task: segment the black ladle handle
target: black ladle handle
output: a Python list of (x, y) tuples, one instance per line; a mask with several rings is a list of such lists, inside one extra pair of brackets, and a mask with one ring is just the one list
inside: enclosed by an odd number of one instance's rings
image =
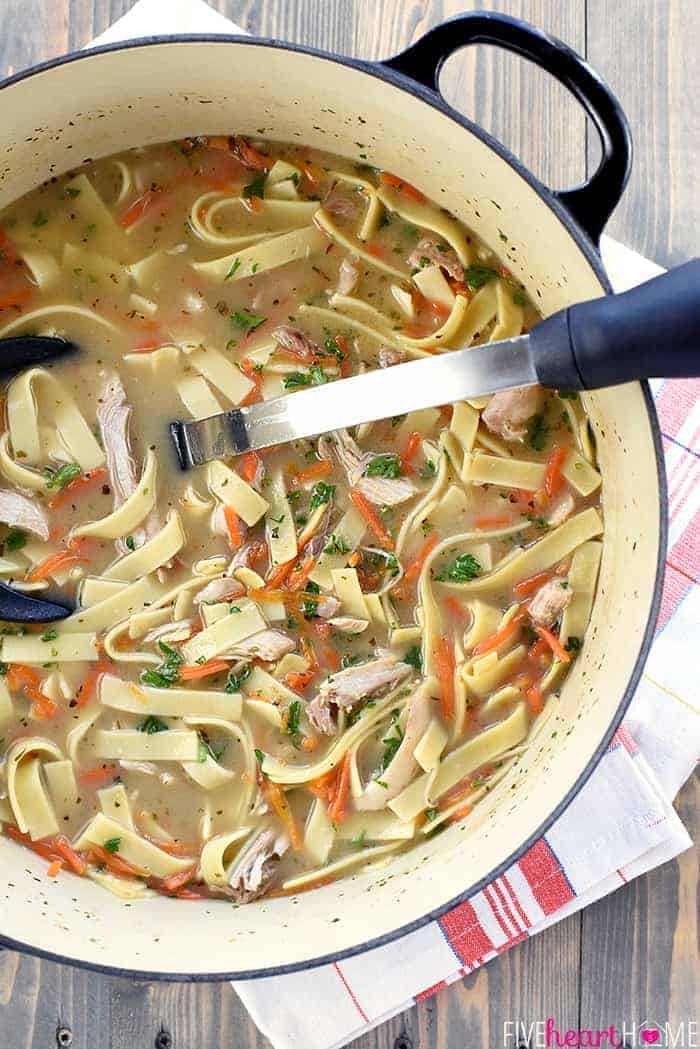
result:
[(611, 295), (575, 305), (542, 321), (530, 333), (531, 349), (536, 372), (540, 383), (547, 388), (570, 390), (595, 389), (653, 377), (683, 378), (700, 376), (700, 257), (619, 295)]
[(0, 619), (9, 622), (32, 623), (44, 623), (64, 619), (72, 613), (73, 609), (58, 603), (33, 596), (29, 593), (17, 590), (0, 581)]

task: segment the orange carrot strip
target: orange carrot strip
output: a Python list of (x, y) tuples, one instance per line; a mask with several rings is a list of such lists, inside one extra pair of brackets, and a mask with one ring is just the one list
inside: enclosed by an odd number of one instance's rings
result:
[(313, 645), (307, 638), (302, 637), (301, 641), (301, 645), (304, 657), (305, 658), (310, 669), (318, 671), (320, 668)]
[(67, 547), (46, 558), (35, 567), (28, 577), (30, 582), (36, 582), (50, 577), (58, 568), (64, 568), (82, 563), (87, 563), (88, 559), (79, 553), (82, 544), (80, 539), (72, 540)]
[(63, 863), (61, 859), (55, 859), (51, 861), (47, 870), (47, 876), (54, 879), (63, 868)]
[(144, 215), (161, 193), (160, 189), (149, 189), (139, 197), (128, 207), (119, 220), (120, 225), (127, 230), (132, 226)]
[(5, 835), (24, 845), (37, 854), (50, 861), (56, 859), (55, 852), (52, 842), (48, 840), (33, 841), (28, 833), (24, 833), (14, 826), (6, 823), (3, 828)]
[(41, 679), (37, 672), (30, 667), (22, 664), (13, 664), (9, 669), (7, 675), (7, 685), (11, 692), (22, 689), (27, 699), (34, 704), (33, 712), (36, 717), (45, 718), (51, 718), (58, 709), (57, 705), (41, 692)]
[(360, 563), (362, 559), (360, 552), (356, 550), (350, 555), (348, 559), (348, 563), (350, 567), (357, 567)]
[(277, 590), (287, 577), (296, 563), (299, 563), (296, 557), (277, 566), (271, 573), (265, 581), (265, 590), (269, 591), (273, 590)]
[(140, 877), (144, 875), (144, 870), (134, 865), (125, 859), (116, 854), (111, 852), (99, 845), (91, 844), (88, 854), (88, 861), (104, 865), (112, 873), (134, 877)]
[(260, 456), (254, 451), (249, 451), (244, 456), (241, 463), (240, 474), (243, 479), (249, 483), (254, 479), (258, 471), (261, 461)]
[(265, 783), (267, 795), (275, 812), (289, 834), (289, 838), (295, 851), (300, 851), (303, 843), (299, 827), (294, 817), (284, 792), (280, 785), (268, 779)]
[(555, 445), (548, 456), (544, 479), (544, 489), (548, 498), (552, 498), (560, 489), (563, 483), (562, 468), (566, 455), (566, 448), (560, 445)]
[(451, 595), (448, 595), (443, 598), (443, 604), (457, 619), (464, 619), (465, 611), (464, 607), (457, 598)]
[(440, 689), (440, 703), (443, 720), (448, 721), (454, 717), (455, 709), (455, 690), (454, 683), (455, 665), (454, 644), (450, 638), (443, 636), (437, 642), (435, 648), (436, 671)]
[(394, 550), (394, 542), (390, 534), (385, 528), (377, 514), (370, 503), (358, 489), (350, 489), (350, 498), (358, 510), (362, 515), (371, 531), (373, 532), (379, 543), (385, 549), (390, 550)]
[(315, 676), (316, 670), (309, 669), (301, 672), (290, 672), (285, 675), (285, 682), (288, 687), (297, 692), (303, 692), (305, 688), (309, 685)]
[(296, 474), (295, 479), (298, 484), (302, 484), (325, 477), (332, 472), (333, 467), (331, 462), (325, 460), (321, 460)]
[(231, 506), (224, 504), (223, 511), (230, 542), (233, 549), (237, 549), (243, 544), (244, 536), (239, 516)]
[(543, 702), (540, 688), (536, 685), (532, 685), (525, 693), (528, 704), (533, 714), (536, 715), (542, 711), (543, 707)]
[(333, 626), (328, 622), (319, 620), (314, 623), (314, 629), (319, 636), (326, 639), (329, 638), (333, 631)]
[(420, 447), (423, 437), (419, 432), (413, 430), (409, 435), (400, 460), (403, 473), (412, 473), (413, 469), (412, 462)]
[(304, 587), (308, 578), (316, 565), (316, 559), (310, 556), (305, 559), (300, 568), (293, 570), (288, 577), (287, 584), (291, 591), (297, 591)]
[(480, 655), (485, 654), (497, 648), (508, 640), (520, 630), (522, 621), (526, 614), (526, 610), (520, 609), (509, 622), (489, 637), (475, 645), (472, 651), (474, 655)]
[(395, 189), (402, 193), (417, 203), (424, 203), (426, 198), (423, 193), (400, 177), (383, 170), (380, 175), (380, 183)]
[(552, 573), (548, 570), (536, 574), (521, 581), (514, 586), (514, 592), (519, 597), (527, 597), (534, 593), (551, 578)]
[(322, 651), (323, 661), (325, 665), (331, 672), (335, 672), (340, 668), (341, 662), (339, 654), (332, 644), (327, 644), (323, 646)]
[(51, 509), (55, 509), (72, 501), (75, 496), (81, 494), (94, 485), (105, 481), (108, 477), (108, 472), (106, 468), (97, 468), (87, 472), (71, 481), (58, 493), (49, 500), (47, 505)]
[(182, 888), (195, 878), (197, 868), (196, 864), (191, 867), (183, 871), (177, 872), (167, 877), (159, 879), (158, 889), (166, 893), (173, 893)]
[(89, 703), (96, 691), (98, 682), (102, 675), (109, 670), (109, 664), (105, 661), (100, 661), (96, 666), (89, 671), (85, 679), (77, 692), (75, 702), (75, 707), (80, 708), (85, 706)]
[(185, 681), (192, 681), (217, 674), (228, 669), (230, 664), (226, 660), (218, 659), (211, 659), (202, 664), (180, 666), (178, 671), (180, 680)]
[(117, 773), (117, 764), (110, 764), (98, 766), (92, 769), (82, 771), (77, 775), (80, 781), (87, 784), (97, 785), (114, 778)]
[(85, 860), (71, 845), (66, 837), (62, 835), (58, 835), (53, 842), (53, 848), (60, 856), (67, 866), (75, 873), (83, 877), (87, 870), (87, 864)]
[(316, 779), (308, 782), (306, 785), (311, 792), (315, 796), (327, 801), (332, 800), (334, 793), (339, 771), (337, 767), (330, 770)]
[(415, 582), (418, 578), (425, 562), (428, 557), (440, 540), (436, 533), (431, 533), (423, 545), (418, 555), (411, 564), (407, 568), (401, 581), (402, 584), (409, 584)]
[(558, 637), (543, 625), (535, 623), (534, 626), (535, 631), (550, 647), (556, 659), (563, 663), (571, 663), (571, 656), (562, 645)]
[(496, 516), (486, 516), (474, 519), (474, 529), (496, 529), (506, 527), (511, 523), (511, 519), (506, 515), (500, 515)]
[(338, 776), (333, 798), (328, 808), (328, 815), (332, 822), (337, 823), (341, 822), (346, 818), (350, 786), (351, 757), (351, 753), (347, 752), (344, 757), (340, 772)]
[(457, 822), (463, 818), (471, 814), (472, 810), (472, 806), (468, 805), (464, 805), (457, 809), (446, 818), (446, 822), (451, 822), (449, 823)]

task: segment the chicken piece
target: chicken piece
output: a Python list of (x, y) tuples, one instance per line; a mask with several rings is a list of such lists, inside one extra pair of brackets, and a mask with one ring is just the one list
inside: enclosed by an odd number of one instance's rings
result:
[(271, 629), (266, 629), (240, 642), (223, 655), (223, 659), (235, 656), (249, 656), (258, 658), (265, 662), (276, 661), (286, 654), (292, 652), (296, 647), (295, 641), (282, 631)]
[(331, 704), (346, 709), (350, 709), (361, 700), (377, 694), (387, 688), (396, 686), (412, 674), (412, 669), (409, 665), (389, 656), (348, 668), (326, 679), (322, 684), (317, 695), (307, 707), (307, 715), (312, 725), (320, 732), (327, 735), (333, 734), (336, 728), (332, 715)]
[(379, 350), (378, 356), (379, 366), (382, 368), (390, 367), (403, 362), (405, 359), (404, 355), (399, 351), (387, 346), (382, 346)]
[(284, 351), (300, 361), (310, 363), (323, 354), (321, 347), (299, 329), (286, 325), (282, 325), (273, 330), (272, 336), (275, 341)]
[(323, 595), (319, 600), (316, 606), (316, 615), (321, 618), (328, 620), (332, 619), (341, 608), (341, 602), (335, 597), (328, 595)]
[(96, 414), (107, 462), (107, 466), (111, 484), (114, 494), (114, 507), (118, 507), (129, 498), (137, 486), (136, 465), (130, 451), (129, 424), (132, 410), (126, 399), (126, 393), (118, 375), (114, 373), (107, 380), (101, 395)]
[(544, 390), (538, 386), (529, 386), (499, 392), (493, 395), (482, 413), (482, 419), (488, 429), (505, 440), (522, 442), (527, 434), (527, 423), (539, 410), (542, 404)]
[(279, 860), (289, 848), (289, 841), (285, 834), (270, 828), (259, 833), (243, 848), (234, 861), (228, 875), (230, 894), (237, 903), (247, 903), (264, 894), (274, 876)]
[(238, 597), (245, 593), (245, 586), (236, 579), (229, 576), (224, 576), (212, 580), (195, 596), (194, 600), (196, 604), (204, 604), (215, 603), (223, 601), (230, 597)]
[(155, 762), (120, 759), (118, 766), (128, 772), (138, 772), (147, 775), (158, 775), (159, 769)]
[(547, 516), (547, 521), (550, 527), (556, 527), (564, 523), (573, 514), (575, 507), (575, 502), (573, 496), (569, 491), (565, 491), (548, 507)]
[(10, 527), (24, 529), (31, 532), (43, 541), (47, 541), (49, 537), (49, 525), (47, 516), (41, 505), (20, 493), (6, 489), (0, 489), (0, 521)]
[(367, 811), (383, 809), (389, 800), (397, 796), (411, 781), (419, 766), (413, 752), (429, 725), (434, 707), (431, 691), (427, 683), (423, 683), (415, 691), (409, 701), (408, 712), (403, 740), (387, 767), (381, 774), (382, 786), (375, 781), (370, 782), (361, 796), (355, 800), (355, 808), (359, 811)]
[(377, 456), (371, 452), (363, 453), (346, 429), (333, 431), (335, 442), (333, 450), (340, 464), (346, 472), (350, 486), (358, 488), (362, 495), (376, 505), (394, 506), (411, 499), (416, 493), (417, 489), (411, 480), (402, 477), (396, 478), (368, 477), (364, 476), (368, 466)]
[(238, 568), (245, 567), (249, 568), (257, 551), (258, 546), (258, 542), (248, 542), (239, 548), (235, 553), (231, 561), (228, 571), (232, 573)]
[(572, 599), (574, 593), (565, 579), (555, 578), (548, 581), (536, 591), (528, 606), (529, 615), (533, 621), (546, 627), (551, 627), (559, 618)]
[(453, 249), (444, 244), (439, 244), (431, 238), (422, 238), (408, 257), (408, 263), (412, 266), (419, 269), (426, 265), (425, 259), (437, 265), (456, 281), (463, 281), (465, 276), (464, 267)]
[(359, 202), (335, 192), (335, 187), (333, 187), (323, 202), (324, 209), (331, 214), (341, 217), (351, 219), (357, 215), (359, 206)]
[(356, 288), (360, 278), (360, 271), (350, 258), (345, 257), (342, 262), (339, 269), (337, 291), (343, 295), (350, 295)]
[(329, 619), (329, 623), (339, 632), (351, 635), (362, 633), (369, 625), (369, 620), (348, 616), (334, 617)]
[(167, 639), (173, 642), (184, 641), (190, 637), (194, 625), (194, 620), (190, 619), (184, 619), (177, 621), (163, 624), (153, 629), (145, 635), (143, 639), (144, 643), (151, 642), (160, 638)]
[(255, 150), (243, 136), (234, 135), (228, 137), (228, 144), (230, 153), (247, 169), (256, 171), (265, 170), (269, 165), (263, 162), (262, 154)]

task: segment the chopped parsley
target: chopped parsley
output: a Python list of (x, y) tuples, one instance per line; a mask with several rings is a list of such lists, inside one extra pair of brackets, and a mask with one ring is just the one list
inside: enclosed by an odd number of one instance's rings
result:
[(50, 629), (41, 635), (41, 642), (49, 642), (53, 641), (57, 639), (58, 635), (57, 631), (54, 629)]
[(295, 700), (289, 704), (287, 711), (285, 731), (292, 739), (296, 747), (299, 742), (300, 733), (301, 701)]
[(333, 533), (330, 537), (328, 545), (324, 547), (324, 553), (340, 555), (348, 554), (351, 550), (344, 541), (344, 540)]
[(497, 271), (492, 268), (477, 264), (468, 267), (465, 272), (465, 281), (472, 290), (477, 290), (493, 279), (497, 277)]
[(239, 268), (241, 263), (239, 258), (234, 258), (234, 259), (229, 269), (225, 275), (224, 280), (228, 280), (232, 278), (235, 274)]
[(337, 343), (336, 338), (328, 329), (324, 329), (324, 348), (328, 354), (336, 357), (340, 361), (344, 360), (344, 355)]
[[(307, 600), (302, 603), (301, 610), (306, 620), (314, 618), (317, 614), (318, 602), (313, 600)], [(308, 579), (305, 586), (306, 593), (320, 594), (321, 590), (319, 585)]]
[(8, 673), (9, 665), (5, 662), (0, 662), (0, 676), (4, 676)]
[(422, 467), (419, 468), (419, 476), (424, 480), (430, 480), (437, 474), (437, 468), (435, 462), (431, 459), (426, 459)]
[(574, 391), (565, 391), (559, 390), (558, 394), (560, 398), (565, 400), (578, 401), (579, 397), (578, 393)]
[(391, 577), (394, 577), (398, 575), (400, 569), (399, 562), (395, 554), (389, 553), (385, 560), (385, 566)]
[(128, 535), (125, 539), (125, 545), (130, 551), (134, 551), (136, 547), (135, 540), (133, 535)]
[(164, 642), (159, 640), (158, 646), (164, 657), (163, 661), (157, 668), (142, 672), (141, 681), (145, 684), (161, 688), (168, 688), (178, 680), (179, 674), (179, 668), (183, 662), (183, 658), (179, 652)]
[(149, 715), (138, 724), (138, 731), (148, 734), (153, 734), (168, 730), (168, 724), (163, 720), (157, 716), (153, 715)]
[(63, 466), (56, 470), (46, 467), (47, 476), (46, 487), (50, 489), (62, 489), (81, 474), (81, 467), (76, 463), (70, 463)]
[(119, 851), (121, 842), (121, 837), (114, 837), (107, 840), (103, 842), (103, 848), (109, 853), (113, 854)]
[(285, 389), (295, 389), (313, 385), (322, 385), (329, 382), (330, 378), (319, 365), (311, 365), (308, 372), (293, 372), (283, 378), (283, 385)]
[(261, 749), (255, 748), (254, 752), (258, 763), (261, 768), (264, 761), (265, 756)]
[(65, 193), (71, 198), (77, 198), (81, 192), (80, 188), (67, 186), (65, 189)]
[(5, 539), (4, 546), (5, 550), (10, 551), (17, 551), (23, 548), (27, 541), (26, 533), (18, 529), (12, 529), (7, 535)]
[(46, 211), (42, 209), (38, 209), (36, 213), (34, 218), (32, 221), (32, 225), (36, 228), (46, 225), (48, 222), (48, 215)]
[(244, 308), (244, 309), (234, 311), (231, 315), (231, 319), (234, 325), (242, 330), (249, 332), (254, 330), (261, 325), (268, 319), (265, 316), (257, 314)]
[(380, 477), (390, 479), (399, 478), (402, 473), (400, 462), (396, 454), (375, 456), (369, 463), (365, 471), (365, 475), (369, 477)]
[(531, 447), (536, 451), (543, 451), (546, 445), (550, 429), (542, 413), (538, 413), (531, 419), (528, 431), (528, 440)]
[(516, 290), (513, 294), (513, 303), (518, 306), (523, 307), (527, 306), (527, 298), (524, 292), (520, 290)]
[(359, 849), (364, 847), (367, 834), (366, 829), (363, 829), (358, 835), (352, 838), (350, 844)]
[(391, 419), (391, 424), (392, 428), (396, 428), (406, 419), (407, 415), (402, 413), (401, 415), (393, 416)]
[(264, 172), (254, 178), (250, 183), (243, 187), (241, 194), (244, 199), (250, 199), (254, 197), (261, 199), (264, 198), (266, 176)]
[(472, 580), (479, 576), (481, 569), (481, 564), (472, 554), (461, 554), (453, 562), (445, 567), (442, 572), (435, 577), (437, 581), (445, 581), (464, 582)]
[(439, 810), (435, 807), (431, 807), (425, 810), (425, 817), (427, 821), (432, 822), (437, 818)]
[(418, 672), (422, 672), (422, 653), (420, 645), (415, 645), (408, 649), (408, 650), (403, 657), (403, 662), (413, 666)]
[(232, 670), (228, 674), (225, 689), (226, 693), (230, 694), (239, 692), (243, 684), (250, 676), (252, 672), (252, 663), (245, 667), (236, 675)]
[(336, 489), (336, 485), (329, 485), (319, 480), (313, 487), (311, 493), (310, 512), (320, 506), (328, 503), (333, 499)]
[(564, 646), (565, 650), (570, 653), (580, 651), (582, 644), (581, 638), (574, 636), (569, 637), (569, 638)]

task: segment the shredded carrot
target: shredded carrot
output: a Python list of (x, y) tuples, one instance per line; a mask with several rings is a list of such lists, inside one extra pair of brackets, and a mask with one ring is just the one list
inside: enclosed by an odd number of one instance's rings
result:
[(308, 639), (302, 636), (301, 645), (304, 657), (305, 658), (310, 669), (317, 671), (320, 669), (319, 664), (313, 645)]
[(7, 823), (4, 826), (4, 834), (27, 847), (37, 854), (50, 861), (56, 859), (54, 847), (49, 840), (45, 840), (33, 841), (28, 833), (23, 833), (16, 827)]
[(134, 225), (146, 212), (158, 198), (161, 192), (159, 189), (149, 189), (139, 197), (128, 207), (119, 220), (120, 225), (124, 228), (127, 229)]
[(437, 318), (444, 319), (451, 313), (451, 308), (445, 304), (434, 300), (428, 300), (428, 306), (430, 310)]
[(268, 779), (265, 783), (265, 789), (273, 809), (288, 832), (290, 840), (295, 851), (300, 851), (303, 843), (301, 833), (285, 795), (284, 791), (280, 785)]
[(58, 835), (53, 841), (53, 847), (67, 866), (75, 873), (83, 877), (87, 870), (87, 864), (84, 858), (71, 845), (66, 837), (62, 835)]
[(88, 559), (80, 553), (84, 540), (80, 539), (72, 539), (66, 548), (51, 555), (35, 567), (28, 577), (30, 582), (35, 582), (43, 580), (49, 577), (58, 569), (71, 567), (81, 563), (87, 563)]
[(474, 519), (474, 529), (496, 529), (506, 527), (512, 523), (512, 519), (505, 515), (500, 515), (496, 516), (485, 516)]
[(224, 504), (223, 511), (226, 524), (231, 545), (234, 550), (239, 548), (243, 544), (244, 536), (240, 518), (236, 512), (230, 505)]
[(455, 664), (454, 643), (450, 638), (443, 636), (436, 643), (434, 652), (436, 664), (436, 672), (440, 688), (440, 697), (441, 713), (444, 720), (449, 722), (455, 715), (455, 689), (454, 684)]
[(551, 578), (552, 573), (549, 571), (543, 571), (527, 578), (521, 581), (514, 586), (514, 592), (519, 597), (528, 597), (534, 593)]
[(111, 852), (99, 845), (91, 844), (88, 854), (88, 860), (99, 865), (103, 865), (112, 873), (134, 877), (142, 877), (145, 873), (143, 869), (131, 863), (117, 854)]
[(71, 481), (58, 493), (49, 500), (47, 505), (51, 509), (55, 509), (71, 502), (77, 495), (81, 494), (96, 484), (105, 482), (108, 477), (108, 472), (106, 468), (97, 468), (87, 472)]
[(178, 670), (179, 676), (182, 681), (193, 681), (216, 674), (221, 673), (229, 668), (229, 664), (226, 660), (218, 659), (211, 659), (202, 664), (180, 666)]
[(549, 499), (556, 495), (562, 486), (563, 482), (562, 469), (567, 452), (565, 447), (560, 445), (554, 445), (548, 457), (545, 471), (544, 482), (544, 491)]
[(358, 489), (354, 488), (350, 490), (350, 497), (355, 506), (362, 515), (371, 531), (373, 532), (379, 543), (385, 549), (390, 550), (394, 550), (394, 542), (391, 536), (384, 526), (371, 504)]
[(162, 841), (149, 838), (159, 848), (170, 855), (179, 856), (189, 856), (197, 853), (198, 847), (192, 843), (176, 841)]
[(341, 662), (339, 654), (332, 644), (325, 644), (322, 649), (322, 655), (325, 666), (332, 672), (336, 672), (340, 667)]
[(526, 609), (521, 609), (515, 613), (511, 620), (492, 635), (475, 645), (473, 649), (473, 655), (482, 655), (494, 650), (504, 643), (516, 634), (521, 628), (522, 621), (526, 614)]
[(339, 769), (336, 767), (330, 770), (316, 779), (308, 782), (306, 785), (313, 795), (324, 800), (330, 802), (334, 796), (336, 783), (338, 778)]
[[(255, 364), (250, 358), (246, 357), (239, 362), (240, 369), (253, 384), (253, 387), (246, 396), (239, 404), (239, 407), (244, 407), (262, 400), (262, 377), (260, 371), (256, 368)], [(257, 455), (254, 453), (246, 453), (249, 455)]]
[(329, 638), (333, 631), (333, 627), (331, 623), (319, 620), (314, 623), (314, 629), (319, 636), (325, 639)]
[(81, 708), (87, 705), (93, 697), (96, 691), (97, 685), (100, 678), (109, 668), (109, 664), (105, 661), (100, 661), (96, 666), (89, 671), (78, 691), (75, 698), (75, 708)]
[(296, 591), (302, 589), (314, 568), (316, 564), (316, 559), (308, 555), (305, 559), (300, 568), (293, 570), (288, 577), (287, 584), (291, 591)]
[(540, 688), (536, 685), (533, 685), (526, 690), (525, 695), (529, 706), (533, 714), (537, 715), (543, 710), (543, 702)]
[(551, 649), (545, 640), (541, 638), (528, 649), (528, 658), (537, 662), (551, 662)]
[(285, 682), (288, 687), (294, 691), (299, 692), (303, 692), (311, 682), (315, 676), (316, 671), (312, 669), (299, 672), (290, 672), (285, 675)]
[(38, 673), (32, 668), (23, 664), (11, 664), (6, 677), (7, 685), (10, 691), (22, 690), (27, 698), (34, 704), (33, 711), (35, 716), (43, 719), (52, 717), (58, 709), (57, 705), (41, 692), (41, 679)]
[(261, 465), (261, 457), (254, 451), (249, 451), (243, 457), (240, 468), (240, 475), (245, 481), (249, 483), (254, 480)]
[(328, 808), (328, 815), (332, 822), (337, 823), (341, 822), (347, 817), (347, 811), (350, 787), (351, 755), (349, 750), (345, 755), (343, 761), (338, 777), (333, 797)]
[(167, 893), (174, 893), (181, 889), (195, 878), (197, 868), (196, 864), (191, 867), (159, 880), (159, 890)]
[(348, 565), (351, 567), (357, 567), (360, 563), (362, 559), (360, 552), (356, 550), (348, 557)]
[(463, 818), (471, 814), (473, 808), (469, 805), (464, 805), (457, 809), (447, 817), (446, 821), (451, 823), (453, 822), (457, 822)]
[(557, 660), (564, 663), (571, 663), (571, 657), (561, 643), (558, 637), (543, 625), (535, 623), (534, 626), (535, 632), (548, 644)]
[(323, 176), (322, 170), (318, 167), (310, 163), (303, 162), (298, 165), (306, 178), (313, 183), (319, 182)]
[(464, 607), (457, 598), (451, 595), (448, 595), (443, 598), (443, 604), (456, 618), (463, 619), (465, 614), (465, 609)]
[[(266, 171), (271, 168), (273, 162), (270, 157), (262, 153), (253, 147), (248, 140), (240, 136), (233, 136), (232, 141), (234, 148), (232, 151), (239, 156), (244, 165), (252, 169)], [(228, 147), (231, 148), (231, 142)]]
[(425, 196), (415, 187), (401, 178), (383, 170), (380, 175), (380, 183), (381, 183), (397, 190), (417, 203), (425, 203)]
[(313, 480), (317, 480), (326, 476), (331, 473), (333, 468), (332, 463), (326, 460), (322, 460), (301, 471), (294, 476), (297, 484), (301, 485)]
[(47, 876), (54, 879), (63, 868), (63, 864), (61, 859), (55, 859), (51, 861), (47, 870)]
[(277, 566), (265, 580), (265, 591), (277, 590), (286, 579), (292, 570), (294, 565), (298, 563), (298, 559), (296, 557)]
[(421, 445), (423, 439), (423, 435), (417, 431), (413, 431), (409, 435), (400, 460), (403, 473), (413, 473), (413, 468), (412, 463)]
[(108, 765), (101, 765), (91, 769), (82, 771), (77, 775), (80, 781), (87, 784), (97, 785), (108, 781), (112, 779), (116, 776), (118, 770), (116, 764), (110, 764)]
[(411, 584), (417, 580), (427, 559), (432, 551), (440, 541), (439, 536), (433, 532), (425, 541), (418, 555), (411, 563), (406, 570), (400, 584)]

